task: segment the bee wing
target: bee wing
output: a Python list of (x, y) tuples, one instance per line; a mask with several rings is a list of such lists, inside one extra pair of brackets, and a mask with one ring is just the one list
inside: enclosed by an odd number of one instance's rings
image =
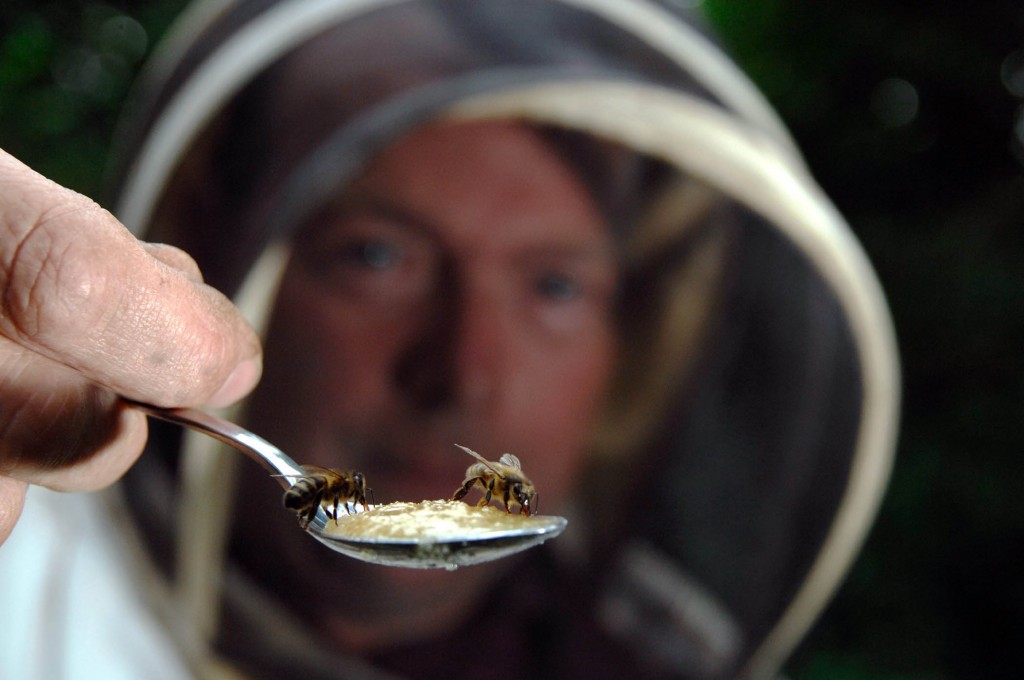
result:
[(488, 461), (479, 454), (472, 450), (459, 444), (454, 445), (464, 450), (497, 475), (501, 476), (501, 473), (494, 467), (492, 463)]
[[(340, 476), (339, 471), (332, 469), (310, 464), (305, 464), (300, 466), (305, 472), (307, 477), (308, 476), (318, 473), (328, 476)], [(277, 474), (271, 474), (270, 477), (291, 477), (295, 475)]]
[(516, 455), (509, 453), (505, 453), (499, 458), (499, 463), (507, 466), (517, 470), (521, 470), (521, 465), (520, 461)]
[(328, 468), (316, 465), (310, 464), (304, 464), (300, 466), (308, 473), (319, 473), (327, 475), (337, 475), (338, 471)]

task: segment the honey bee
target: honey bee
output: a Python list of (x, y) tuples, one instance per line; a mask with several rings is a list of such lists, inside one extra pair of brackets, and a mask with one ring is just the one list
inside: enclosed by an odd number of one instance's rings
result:
[(327, 515), (337, 523), (339, 507), (343, 508), (347, 502), (354, 502), (368, 509), (366, 498), (367, 487), (363, 474), (359, 472), (350, 473), (312, 465), (302, 465), (307, 475), (298, 479), (284, 494), (283, 501), (284, 507), (297, 512), (300, 524), (304, 530), (315, 516), (319, 507), (324, 507)]
[(502, 501), (507, 513), (511, 513), (510, 502), (514, 501), (520, 505), (520, 513), (529, 516), (536, 505), (537, 493), (533, 483), (523, 474), (519, 459), (511, 453), (504, 453), (497, 462), (489, 462), (477, 453), (468, 448), (455, 444), (479, 461), (468, 468), (465, 479), (461, 487), (454, 492), (451, 501), (461, 500), (474, 486), (478, 486), (485, 492), (483, 497), (476, 506), (482, 507), (488, 504), (493, 495)]

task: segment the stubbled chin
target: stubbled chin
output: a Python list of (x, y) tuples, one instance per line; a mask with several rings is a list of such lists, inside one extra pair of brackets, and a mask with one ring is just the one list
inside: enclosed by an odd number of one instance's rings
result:
[(371, 652), (402, 644), (409, 641), (436, 638), (456, 629), (475, 613), (492, 585), (507, 569), (507, 565), (495, 563), (461, 568), (455, 571), (359, 566), (355, 571), (366, 571), (352, 581), (352, 608), (334, 615), (328, 615), (325, 630), (334, 641), (355, 652)]

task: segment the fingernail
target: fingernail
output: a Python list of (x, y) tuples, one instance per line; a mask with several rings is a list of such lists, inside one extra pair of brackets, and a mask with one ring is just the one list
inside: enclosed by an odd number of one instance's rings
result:
[(238, 364), (223, 384), (210, 398), (207, 402), (208, 406), (215, 408), (227, 406), (237, 401), (249, 393), (257, 384), (262, 373), (262, 357), (254, 357), (245, 360)]

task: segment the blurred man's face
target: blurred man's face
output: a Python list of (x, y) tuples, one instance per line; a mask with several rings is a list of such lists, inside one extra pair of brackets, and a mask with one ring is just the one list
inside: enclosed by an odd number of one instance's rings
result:
[[(614, 343), (609, 309), (617, 274), (609, 231), (585, 187), (533, 131), (504, 122), (430, 126), (411, 134), (383, 153), (334, 205), (327, 207), (297, 238), (291, 263), (285, 273), (267, 341), (265, 377), (252, 402), (251, 426), (301, 462), (364, 472), (377, 502), (447, 498), (458, 488), (472, 459), (453, 445), (462, 444), (495, 461), (505, 451), (516, 454), (539, 491), (539, 510), (555, 514), (570, 494), (584, 462), (586, 435), (609, 375)], [(445, 577), (459, 580), (462, 589), (488, 572), (483, 566)], [(313, 550), (324, 550), (301, 535)]]

